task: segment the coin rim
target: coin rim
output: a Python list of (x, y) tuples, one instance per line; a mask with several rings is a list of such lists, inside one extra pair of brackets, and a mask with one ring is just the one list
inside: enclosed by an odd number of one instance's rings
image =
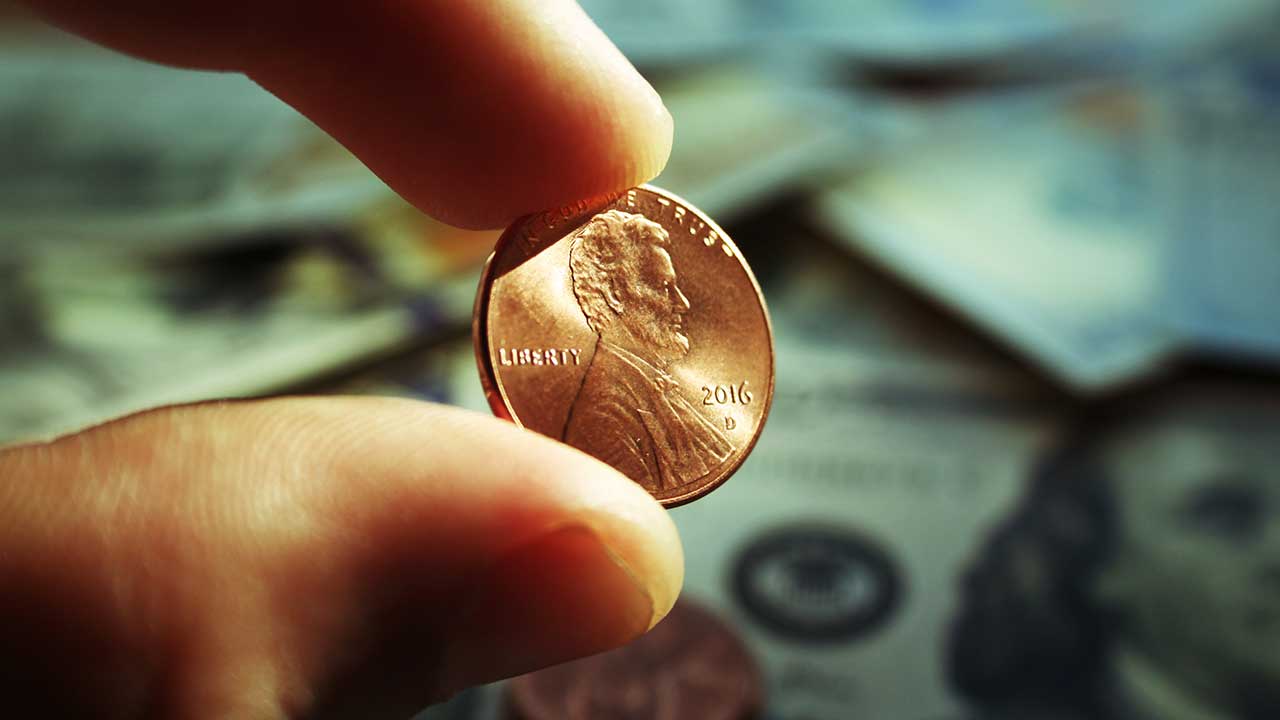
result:
[[(735, 459), (721, 464), (722, 470), (713, 470), (691, 482), (697, 482), (719, 471), (722, 475), (712, 482), (705, 483), (686, 493), (668, 498), (658, 498), (650, 493), (663, 507), (674, 508), (696, 500), (718, 488), (737, 472), (754, 449), (767, 422), (771, 410), (776, 381), (777, 363), (772, 322), (763, 291), (747, 260), (729, 234), (695, 205), (675, 194), (649, 184), (642, 184), (633, 189), (646, 191), (680, 204), (716, 233), (718, 238), (730, 248), (754, 290), (765, 325), (769, 357), (769, 374), (764, 407), (757, 427)], [(516, 219), (500, 236), (482, 269), (473, 314), (473, 344), (482, 387), (488, 404), (495, 415), (526, 429), (507, 399), (493, 368), (488, 335), (489, 290), (493, 281), (493, 268), (497, 255), (508, 247), (522, 226), (531, 219), (544, 213), (532, 213)], [(602, 208), (625, 196), (625, 192), (601, 202), (595, 210), (583, 210), (579, 217), (594, 216)]]

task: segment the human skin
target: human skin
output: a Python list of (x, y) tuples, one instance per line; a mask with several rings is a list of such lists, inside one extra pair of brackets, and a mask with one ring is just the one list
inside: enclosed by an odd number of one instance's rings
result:
[[(673, 524), (659, 505), (629, 479), (580, 452), (489, 417), (413, 401), (363, 398), (294, 398), (210, 403), (150, 410), (66, 437), (0, 450), (0, 685), (7, 707), (29, 707), (41, 717), (254, 718), (403, 717), (459, 689), (615, 647), (643, 632), (667, 612), (680, 589), (684, 562)], [(179, 66), (244, 72), (333, 134), (410, 202), (441, 220), (470, 227), (498, 227), (519, 214), (633, 186), (657, 174), (669, 153), (672, 123), (656, 94), (573, 3), (556, 1), (311, 3), (126, 0), (98, 3), (44, 0), (27, 4), (60, 26), (137, 57)]]
[(493, 0), (467, 2), (444, 0), (374, 0), (363, 2), (276, 0), (123, 0), (87, 3), (80, 0), (26, 0), (40, 15), (78, 34), (141, 58), (184, 67), (240, 71), (298, 109), (349, 148), (394, 189), (424, 212), (453, 225), (475, 228), (501, 227), (520, 215), (631, 187), (655, 176), (666, 163), (672, 140), (672, 120), (656, 93), (572, 0)]

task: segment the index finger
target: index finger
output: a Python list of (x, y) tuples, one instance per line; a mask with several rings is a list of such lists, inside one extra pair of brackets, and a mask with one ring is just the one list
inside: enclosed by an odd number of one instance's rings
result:
[(635, 186), (655, 176), (665, 164), (671, 145), (672, 121), (656, 93), (573, 0), (491, 0), (484, 2), (395, 1), (298, 3), (293, 0), (182, 0), (122, 0), (108, 4), (60, 0), (26, 0), (34, 9), (57, 24), (109, 46), (151, 60), (191, 67), (240, 70), (303, 113), (351, 150), (396, 191), (426, 213), (451, 224), (476, 228), (500, 226), (520, 215)]

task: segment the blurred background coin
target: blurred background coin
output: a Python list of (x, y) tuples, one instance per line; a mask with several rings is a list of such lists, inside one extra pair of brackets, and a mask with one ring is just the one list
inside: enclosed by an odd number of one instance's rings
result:
[(622, 648), (519, 677), (510, 684), (508, 718), (516, 720), (755, 720), (763, 707), (764, 691), (759, 668), (734, 630), (712, 612), (690, 600), (682, 599), (652, 631)]

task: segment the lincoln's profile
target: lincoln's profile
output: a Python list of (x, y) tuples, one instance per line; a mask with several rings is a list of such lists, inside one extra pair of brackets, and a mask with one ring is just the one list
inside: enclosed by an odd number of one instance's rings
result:
[(572, 239), (569, 262), (574, 294), (590, 328), (599, 335), (597, 348), (569, 414), (562, 440), (608, 463), (650, 490), (670, 490), (705, 476), (728, 456), (732, 447), (719, 428), (700, 413), (666, 371), (672, 362), (687, 355), (691, 343), (684, 333), (684, 318), (691, 305), (679, 288), (668, 246), (669, 236), (661, 226), (637, 214), (611, 210), (593, 217)]

